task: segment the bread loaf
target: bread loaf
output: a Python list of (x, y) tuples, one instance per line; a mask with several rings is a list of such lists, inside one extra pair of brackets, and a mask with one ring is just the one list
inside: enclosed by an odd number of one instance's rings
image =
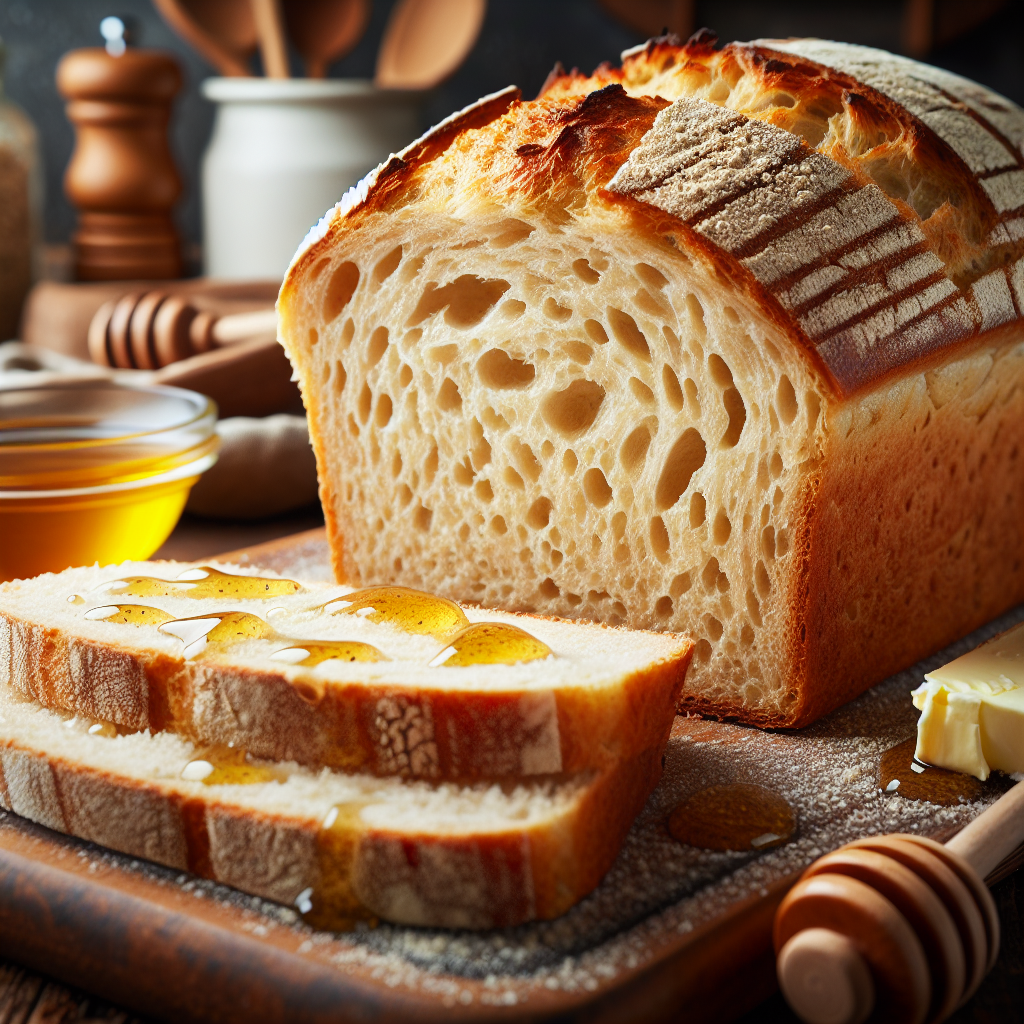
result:
[(1006, 99), (954, 75), (880, 51), (815, 40), (763, 40), (716, 49), (700, 33), (686, 45), (657, 39), (588, 76), (555, 72), (534, 102), (507, 89), (457, 114), (367, 177), (311, 232), (293, 261), (280, 294), (281, 338), (297, 372), (310, 420), (336, 576), (351, 582), (389, 580), (495, 606), (684, 632), (697, 643), (682, 706), (764, 725), (802, 726), (1024, 598), (1024, 329), (1024, 113)]

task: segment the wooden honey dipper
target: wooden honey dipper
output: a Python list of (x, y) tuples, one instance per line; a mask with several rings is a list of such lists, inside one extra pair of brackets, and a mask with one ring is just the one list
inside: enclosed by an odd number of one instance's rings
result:
[(88, 332), (88, 348), (92, 360), (98, 364), (117, 368), (154, 370), (197, 354), (243, 341), (276, 339), (277, 315), (273, 308), (222, 316), (198, 309), (182, 296), (158, 291), (131, 293), (106, 303), (93, 315)]
[(780, 986), (793, 1011), (808, 1024), (860, 1024), (865, 1020), (919, 1024), (938, 1024), (971, 996), (995, 962), (999, 946), (999, 917), (984, 881), (1024, 843), (1024, 783), (1019, 783), (944, 845), (916, 835), (893, 835), (857, 840), (812, 863), (781, 904), (775, 917), (774, 940)]

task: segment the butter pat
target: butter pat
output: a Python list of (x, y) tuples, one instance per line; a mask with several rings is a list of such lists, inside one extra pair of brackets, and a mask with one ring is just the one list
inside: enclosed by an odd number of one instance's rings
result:
[(966, 773), (985, 781), (992, 769), (1014, 774), (1024, 771), (1024, 627), (1022, 623), (926, 676), (925, 683), (912, 693), (915, 707), (921, 711), (915, 756), (924, 763)]

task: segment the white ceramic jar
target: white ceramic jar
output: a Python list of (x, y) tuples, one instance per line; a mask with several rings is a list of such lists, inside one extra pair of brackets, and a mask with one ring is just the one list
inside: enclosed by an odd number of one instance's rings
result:
[(349, 80), (269, 79), (255, 78), (210, 78), (203, 83), (204, 95), (217, 104), (213, 133), (204, 157), (202, 173), (205, 272), (216, 278), (280, 279), (308, 229), (354, 184), (390, 154), (402, 148), (418, 135), (418, 115), (422, 94), (378, 89), (369, 81)]

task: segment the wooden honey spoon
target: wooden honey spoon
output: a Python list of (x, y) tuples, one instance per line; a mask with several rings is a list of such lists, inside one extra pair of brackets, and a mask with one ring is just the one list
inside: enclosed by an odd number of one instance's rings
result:
[(349, 53), (363, 36), (369, 20), (371, 9), (370, 0), (286, 0), (283, 6), (283, 14), (289, 38), (304, 60), (307, 77), (324, 79), (329, 65)]
[(399, 89), (427, 89), (436, 85), (455, 71), (471, 50), (480, 32), (486, 11), (486, 0), (399, 0), (391, 12), (377, 59), (375, 81), (377, 87)]
[(239, 77), (251, 75), (249, 63), (257, 48), (259, 39), (249, 0), (153, 0), (155, 6), (171, 28), (224, 76)]
[(808, 1024), (861, 1024), (869, 1018), (913, 1024), (938, 1024), (971, 996), (995, 962), (999, 946), (999, 920), (995, 905), (983, 879), (1000, 875), (998, 869), (1024, 844), (1024, 783), (1019, 783), (944, 845), (915, 835), (894, 835), (857, 840), (812, 863), (781, 904), (775, 917), (774, 938), (780, 987), (794, 1012)]
[(91, 359), (97, 364), (125, 369), (155, 370), (199, 353), (241, 342), (277, 338), (277, 315), (273, 308), (223, 316), (198, 309), (182, 296), (157, 291), (131, 293), (103, 305), (93, 316), (88, 332), (88, 345)]

